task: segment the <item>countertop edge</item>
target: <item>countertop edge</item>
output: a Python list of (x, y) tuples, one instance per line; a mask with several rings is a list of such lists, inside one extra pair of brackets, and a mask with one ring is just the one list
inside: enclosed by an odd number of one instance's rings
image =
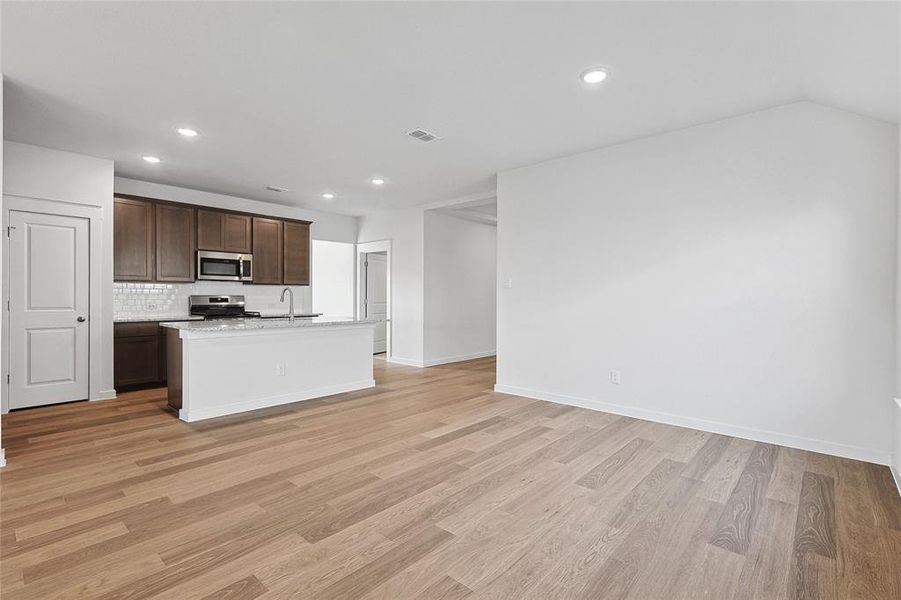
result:
[(193, 321), (202, 321), (204, 317), (196, 316), (167, 315), (169, 316), (145, 317), (125, 317), (113, 318), (113, 324), (124, 323), (134, 323), (153, 322), (157, 323), (168, 322)]
[(360, 328), (372, 328), (380, 321), (374, 320), (325, 320), (317, 322), (306, 321), (290, 323), (281, 322), (277, 323), (255, 322), (249, 326), (245, 323), (232, 325), (228, 324), (212, 326), (181, 322), (161, 322), (159, 326), (178, 332), (181, 339), (221, 337), (252, 334), (277, 334), (298, 332), (311, 330)]

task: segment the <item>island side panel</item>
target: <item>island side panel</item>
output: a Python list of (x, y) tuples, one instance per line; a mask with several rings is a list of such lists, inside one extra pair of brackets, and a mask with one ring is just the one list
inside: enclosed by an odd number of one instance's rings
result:
[(178, 412), (182, 407), (183, 401), (183, 380), (182, 341), (179, 336), (179, 331), (175, 329), (167, 329), (166, 339), (167, 349), (167, 374), (168, 396), (168, 405)]
[(178, 416), (187, 422), (237, 413), (371, 387), (375, 385), (373, 377), (373, 325), (354, 325), (350, 326), (316, 327), (214, 333), (200, 337), (186, 336), (180, 340), (183, 345), (183, 404)]

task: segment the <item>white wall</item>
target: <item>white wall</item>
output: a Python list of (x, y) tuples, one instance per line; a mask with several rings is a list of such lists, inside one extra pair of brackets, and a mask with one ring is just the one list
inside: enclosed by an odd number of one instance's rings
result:
[(102, 283), (100, 298), (92, 298), (92, 315), (98, 302), (101, 322), (99, 335), (95, 337), (92, 328), (90, 372), (90, 399), (108, 398), (116, 395), (113, 386), (113, 305), (112, 301), (113, 245), (112, 213), (113, 185), (113, 161), (34, 146), (4, 141), (3, 155), (3, 195), (5, 199), (15, 198), (17, 202), (47, 201), (61, 205), (99, 207), (101, 214), (101, 252), (91, 252), (91, 273), (99, 272)]
[(115, 177), (115, 192), (210, 207), (261, 214), (278, 217), (312, 221), (311, 234), (312, 239), (339, 241), (352, 243), (356, 241), (357, 231), (357, 218), (350, 216), (242, 198), (179, 187)]
[[(895, 325), (895, 365), (894, 422), (893, 426), (894, 432), (894, 444), (892, 470), (899, 493), (901, 493), (901, 151), (899, 151), (898, 175), (899, 181), (899, 193), (897, 205), (897, 230), (899, 234), (897, 240), (896, 271)], [(899, 80), (901, 80), (901, 43), (898, 47), (898, 55)], [(898, 32), (901, 37), (901, 11), (898, 13)], [(899, 149), (901, 149), (901, 127), (899, 127)], [(899, 98), (899, 112), (901, 112), (901, 98)]]
[[(894, 324), (898, 136), (894, 125), (803, 102), (619, 145), (500, 174), (498, 182), (498, 279), (512, 278), (513, 289), (499, 288), (498, 389), (887, 464), (891, 450)], [(610, 384), (610, 370), (621, 371), (622, 384)]]
[(311, 279), (313, 283), (312, 290), (312, 311), (332, 316), (352, 316), (356, 313), (354, 309), (355, 245), (347, 243), (316, 240), (312, 241), (312, 264)]
[[(0, 140), (2, 140), (3, 124), (3, 77), (0, 73)], [(2, 444), (2, 427), (0, 427), (0, 467), (5, 466), (5, 450)], [(3, 144), (0, 142), (0, 190), (2, 190), (3, 180)], [(2, 277), (2, 266), (5, 262), (2, 252), (2, 245), (0, 245), (0, 277)], [(5, 364), (6, 357), (5, 354), (5, 347), (0, 350), (0, 364)], [(0, 325), (0, 339), (4, 339), (3, 334), (2, 325)], [(2, 194), (0, 194), (0, 211), (3, 211), (2, 202)]]
[(497, 230), (494, 226), (462, 219), (432, 211), (426, 211), (424, 226), (424, 362), (426, 366), (491, 355), (496, 351), (496, 285)]
[(383, 212), (359, 218), (358, 242), (362, 243), (386, 240), (391, 240), (390, 262), (391, 350), (390, 361), (421, 365), (423, 360), (423, 315), (424, 213), (423, 209), (408, 209)]

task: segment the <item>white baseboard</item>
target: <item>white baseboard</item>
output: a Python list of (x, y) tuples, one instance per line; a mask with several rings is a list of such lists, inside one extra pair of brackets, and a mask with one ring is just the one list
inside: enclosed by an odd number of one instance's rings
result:
[(417, 360), (398, 357), (390, 357), (387, 362), (422, 368), (477, 359), (496, 355), (496, 350), (491, 350), (471, 354), (443, 357), (435, 359), (423, 360)]
[(421, 368), (425, 366), (423, 362), (424, 361), (392, 356), (387, 359), (388, 363), (393, 363), (408, 366), (417, 367)]
[(89, 398), (89, 401), (97, 401), (101, 400), (114, 399), (117, 397), (117, 393), (115, 389), (108, 390), (104, 390), (99, 392), (95, 397)]
[(375, 383), (374, 378), (345, 384), (317, 388), (301, 392), (254, 399), (220, 406), (190, 409), (184, 408), (178, 411), (179, 418), (185, 421), (190, 422), (240, 413), (275, 406), (308, 400), (336, 394), (374, 387)]
[(895, 407), (893, 411), (894, 415), (893, 418), (894, 444), (894, 459), (891, 468), (895, 483), (898, 489), (899, 495), (901, 495), (901, 398), (894, 398)]
[(826, 454), (884, 465), (890, 465), (890, 453), (875, 449), (865, 448), (779, 433), (736, 425), (654, 411), (590, 399), (580, 398), (513, 386), (497, 384), (494, 389), (498, 392), (626, 416), (740, 438)]
[(452, 356), (433, 359), (423, 361), (423, 366), (427, 367), (466, 361), (493, 356), (496, 356), (496, 350), (490, 350), (481, 352), (463, 355)]

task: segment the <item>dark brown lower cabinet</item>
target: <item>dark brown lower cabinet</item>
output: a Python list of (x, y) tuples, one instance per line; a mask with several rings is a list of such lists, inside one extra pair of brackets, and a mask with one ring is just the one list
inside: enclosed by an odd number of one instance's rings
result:
[(115, 323), (114, 328), (114, 376), (116, 388), (158, 387), (166, 384), (166, 350), (165, 329), (155, 322), (137, 322), (133, 323)]

